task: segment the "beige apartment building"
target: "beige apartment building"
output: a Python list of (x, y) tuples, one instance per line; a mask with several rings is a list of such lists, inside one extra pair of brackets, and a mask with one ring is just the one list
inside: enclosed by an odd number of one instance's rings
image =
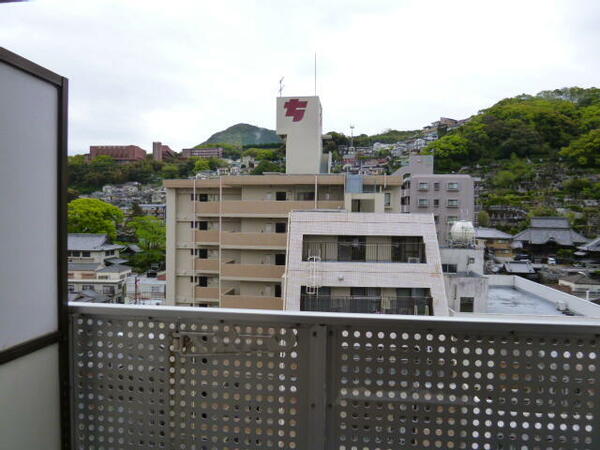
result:
[(167, 304), (209, 306), (283, 309), (282, 282), (286, 261), (288, 214), (294, 210), (319, 209), (347, 210), (353, 212), (400, 212), (400, 203), (402, 178), (391, 176), (368, 176), (352, 179), (343, 175), (320, 174), (316, 175), (269, 174), (257, 176), (224, 176), (208, 179), (166, 180), (167, 198)]

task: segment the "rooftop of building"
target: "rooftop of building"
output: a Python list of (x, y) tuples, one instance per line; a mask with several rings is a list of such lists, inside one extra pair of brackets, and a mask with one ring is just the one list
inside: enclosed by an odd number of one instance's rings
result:
[(509, 314), (547, 316), (561, 316), (564, 314), (556, 308), (556, 305), (544, 298), (525, 291), (508, 286), (489, 286), (488, 291), (487, 313), (494, 314)]
[(600, 285), (600, 280), (590, 277), (584, 274), (578, 273), (579, 274), (574, 274), (558, 278), (562, 281), (570, 282), (576, 284), (599, 285)]
[(512, 235), (499, 230), (494, 228), (482, 227), (475, 228), (476, 238), (485, 239), (512, 239), (513, 237)]
[(133, 269), (129, 266), (121, 265), (119, 264), (115, 264), (117, 265), (113, 265), (105, 267), (97, 271), (100, 273), (122, 273), (131, 271)]
[[(273, 173), (261, 175), (228, 175), (216, 176), (212, 178), (200, 179), (176, 179), (164, 180), (164, 186), (167, 188), (186, 188), (201, 187), (205, 188), (234, 187), (248, 185), (262, 186), (267, 185), (297, 185), (302, 184), (315, 186), (315, 182), (319, 185), (337, 185), (344, 186), (346, 176), (343, 174), (294, 174)], [(363, 184), (370, 184), (394, 186), (400, 186), (403, 182), (402, 177), (390, 175), (365, 175), (363, 178)]]
[(124, 248), (123, 246), (110, 243), (106, 234), (82, 233), (68, 233), (68, 250), (73, 251), (95, 251), (116, 250)]
[(531, 219), (530, 228), (552, 228), (569, 229), (570, 227), (569, 223), (567, 218), (563, 217), (533, 217)]
[(594, 239), (583, 245), (578, 247), (580, 250), (588, 252), (600, 252), (600, 237)]
[(99, 263), (75, 263), (69, 262), (68, 265), (68, 271), (72, 272), (75, 271), (95, 271), (100, 267), (103, 265)]
[(530, 227), (514, 236), (512, 240), (525, 242), (536, 245), (541, 245), (553, 242), (560, 245), (567, 246), (572, 246), (579, 244), (586, 243), (588, 239), (571, 229), (567, 218), (559, 217), (539, 217), (532, 218)]

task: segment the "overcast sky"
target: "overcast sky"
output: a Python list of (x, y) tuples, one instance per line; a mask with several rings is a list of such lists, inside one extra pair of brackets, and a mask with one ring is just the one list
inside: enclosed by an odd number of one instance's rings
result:
[(324, 129), (349, 133), (349, 124), (355, 124), (355, 133), (374, 133), (387, 129), (417, 129), (442, 116), (460, 119), (469, 116), (505, 97), (574, 85), (585, 87), (600, 86), (600, 0), (425, 1), (331, 0), (317, 2), (292, 0), (230, 1), (37, 0), (32, 2), (0, 4), (0, 45), (70, 78), (70, 154), (87, 152), (90, 145), (111, 144), (136, 144), (149, 151), (153, 140), (159, 140), (177, 150), (203, 142), (213, 133), (236, 123), (243, 122), (274, 129), (278, 80), (285, 75), (284, 95), (310, 95), (314, 94), (313, 63), (317, 51), (317, 92), (324, 107)]

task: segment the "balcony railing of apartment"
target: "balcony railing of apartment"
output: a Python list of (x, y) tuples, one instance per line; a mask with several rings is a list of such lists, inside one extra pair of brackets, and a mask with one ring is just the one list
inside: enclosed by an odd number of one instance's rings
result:
[(301, 311), (335, 312), (358, 313), (399, 314), (408, 315), (433, 315), (432, 297), (405, 296), (335, 296), (327, 295), (323, 296), (309, 295), (301, 295)]
[(397, 263), (426, 263), (425, 243), (420, 242), (376, 243), (349, 243), (333, 241), (327, 242), (311, 242), (303, 241), (303, 261), (308, 261), (310, 257), (318, 257), (324, 262), (344, 262)]
[(598, 388), (600, 345), (597, 322), (547, 319), (467, 319), (415, 316), (237, 311), (232, 310), (88, 304), (70, 304), (71, 350), (72, 447), (83, 449), (120, 448), (205, 449), (211, 448), (360, 449), (401, 448), (430, 449), (600, 449), (600, 392)]

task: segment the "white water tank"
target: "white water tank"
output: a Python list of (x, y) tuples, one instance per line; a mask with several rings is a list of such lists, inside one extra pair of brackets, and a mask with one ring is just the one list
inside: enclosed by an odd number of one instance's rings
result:
[(475, 239), (475, 229), (471, 221), (462, 220), (454, 223), (450, 231), (450, 238), (454, 244), (469, 244), (474, 243)]

